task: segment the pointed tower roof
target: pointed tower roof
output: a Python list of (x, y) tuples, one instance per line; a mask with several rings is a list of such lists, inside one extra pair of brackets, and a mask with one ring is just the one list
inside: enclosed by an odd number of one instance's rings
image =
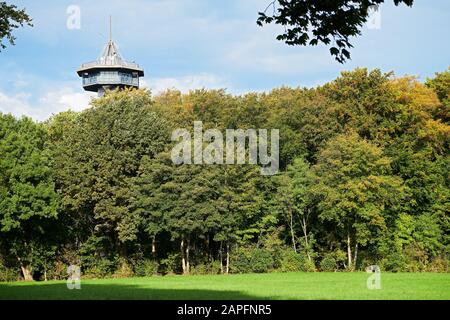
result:
[(124, 61), (123, 61), (119, 52), (116, 44), (111, 40), (106, 44), (98, 60), (99, 64), (112, 65), (122, 65)]

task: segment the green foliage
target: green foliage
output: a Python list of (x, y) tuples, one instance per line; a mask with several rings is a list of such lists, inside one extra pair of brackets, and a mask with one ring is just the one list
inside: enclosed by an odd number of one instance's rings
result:
[(117, 263), (117, 267), (113, 275), (113, 277), (120, 278), (129, 278), (135, 276), (134, 272), (133, 267), (130, 262), (123, 258), (119, 258)]
[(322, 221), (332, 222), (341, 235), (341, 243), (346, 246), (348, 253), (348, 267), (352, 267), (356, 263), (351, 254), (353, 245), (357, 251), (357, 246), (365, 246), (376, 241), (378, 237), (386, 230), (386, 215), (389, 209), (394, 209), (401, 200), (404, 192), (401, 179), (390, 175), (390, 166), (391, 160), (383, 155), (380, 148), (362, 139), (355, 132), (333, 138), (321, 153), (317, 163), (314, 168), (317, 178), (317, 184), (314, 188), (314, 192), (320, 201), (318, 207)]
[(274, 263), (272, 255), (267, 251), (261, 248), (253, 247), (241, 247), (233, 252), (231, 266), (231, 272), (236, 273), (252, 273), (250, 272), (261, 273), (267, 272), (272, 268)]
[[(81, 265), (84, 277), (119, 277), (179, 273), (191, 274), (240, 273), (277, 271), (315, 271), (316, 267), (321, 270), (363, 270), (368, 264), (379, 264), (385, 271), (448, 271), (450, 244), (449, 127), (446, 94), (448, 88), (447, 73), (438, 74), (424, 85), (412, 77), (395, 78), (378, 70), (357, 69), (343, 74), (334, 81), (313, 89), (283, 87), (267, 92), (233, 96), (222, 90), (195, 90), (186, 94), (171, 90), (154, 97), (144, 90), (116, 91), (94, 100), (92, 108), (79, 112), (62, 112), (42, 124), (6, 115), (0, 115), (0, 259), (18, 276), (39, 279), (64, 279), (69, 264)], [(170, 132), (176, 128), (192, 128), (193, 120), (202, 120), (205, 128), (224, 130), (228, 128), (278, 128), (280, 132), (280, 174), (270, 177), (262, 176), (257, 165), (173, 165), (170, 155)]]
[(70, 264), (66, 264), (61, 261), (55, 259), (47, 270), (47, 279), (50, 280), (66, 280), (68, 276), (67, 269)]
[(100, 258), (91, 263), (86, 267), (83, 268), (82, 275), (83, 278), (99, 278), (112, 277), (115, 272), (117, 268), (117, 260), (112, 260), (105, 258)]
[(255, 249), (251, 254), (250, 258), (251, 270), (252, 272), (259, 273), (267, 272), (268, 270), (272, 268), (273, 264), (273, 259), (271, 255), (266, 251), (262, 249)]
[(210, 262), (198, 264), (193, 267), (192, 266), (191, 274), (196, 275), (204, 275), (208, 274), (212, 275), (219, 274), (220, 272), (220, 263), (217, 261), (214, 261)]
[(280, 175), (278, 193), (281, 196), (278, 198), (279, 204), (279, 209), (284, 216), (289, 227), (291, 235), (291, 240), (294, 251), (297, 251), (296, 237), (294, 229), (302, 229), (302, 237), (303, 241), (301, 245), (305, 250), (310, 261), (313, 254), (312, 241), (312, 237), (309, 230), (311, 220), (315, 218), (312, 215), (313, 195), (311, 192), (314, 180), (314, 176), (307, 162), (300, 158), (296, 158), (288, 167), (285, 175)]
[(280, 267), (281, 272), (300, 272), (298, 271), (307, 272), (311, 272), (315, 271), (315, 267), (313, 262), (309, 260), (305, 254), (294, 252), (292, 249), (282, 250), (282, 253)]
[(18, 270), (17, 270), (13, 268), (8, 268), (2, 264), (0, 262), (0, 282), (10, 282), (17, 281), (18, 279)]
[(161, 267), (161, 272), (164, 274), (170, 274), (179, 273), (180, 269), (180, 262), (181, 258), (179, 253), (169, 253), (167, 257), (163, 259), (162, 258), (160, 263)]
[(153, 157), (162, 150), (170, 137), (164, 120), (159, 118), (151, 109), (152, 102), (148, 94), (143, 91), (123, 91), (108, 95), (101, 99), (95, 100), (93, 108), (87, 110), (67, 125), (67, 121), (61, 122), (66, 128), (65, 134), (54, 143), (53, 152), (55, 163), (54, 167), (63, 197), (63, 204), (71, 211), (81, 216), (86, 228), (99, 234), (113, 232), (119, 241), (115, 245), (124, 247), (125, 242), (135, 240), (141, 218), (128, 209), (132, 198), (130, 185), (133, 177), (136, 177), (142, 157)]
[(46, 134), (42, 126), (34, 123), (31, 119), (25, 118), (18, 120), (8, 115), (0, 115), (0, 157), (1, 181), (0, 190), (1, 194), (0, 203), (0, 226), (2, 232), (12, 232), (26, 228), (36, 220), (42, 218), (55, 218), (58, 205), (58, 199), (54, 190), (54, 184), (50, 170), (48, 155), (45, 145)]
[(142, 259), (144, 260), (140, 260), (135, 264), (134, 269), (134, 274), (139, 277), (148, 277), (156, 275), (158, 272), (159, 264), (155, 261), (147, 259)]
[(434, 78), (428, 79), (427, 78), (426, 85), (435, 91), (439, 99), (442, 103), (448, 107), (450, 102), (450, 68), (444, 72), (436, 73)]
[(407, 269), (407, 260), (405, 256), (401, 253), (397, 252), (393, 252), (395, 253), (392, 253), (387, 257), (385, 263), (384, 261), (381, 267), (384, 270), (392, 272), (399, 272), (406, 271)]
[(108, 247), (109, 247), (109, 243), (108, 238), (104, 237), (92, 236), (87, 238), (80, 248), (79, 253), (82, 267), (87, 269), (91, 267), (96, 265), (98, 260), (106, 256)]
[(13, 44), (14, 46), (16, 38), (12, 34), (14, 30), (20, 26), (21, 28), (25, 25), (32, 26), (32, 20), (29, 16), (24, 9), (19, 9), (14, 5), (10, 5), (3, 1), (0, 4), (0, 50), (6, 48), (6, 46), (3, 42), (3, 39), (6, 38), (12, 46)]
[(320, 265), (320, 267), (321, 271), (330, 272), (332, 272), (336, 270), (337, 268), (337, 263), (335, 258), (331, 255), (327, 255), (321, 260)]
[[(314, 46), (320, 43), (327, 45), (332, 44), (330, 51), (331, 55), (335, 56), (336, 60), (341, 63), (351, 58), (348, 50), (353, 47), (349, 38), (360, 35), (363, 24), (368, 20), (371, 7), (380, 5), (386, 1), (382, 0), (364, 0), (326, 1), (322, 2), (311, 0), (276, 0), (271, 2), (263, 12), (259, 12), (258, 25), (274, 23), (284, 26), (284, 33), (277, 35), (277, 40), (283, 41), (289, 45), (300, 45), (304, 46), (309, 45)], [(413, 0), (394, 0), (395, 5), (403, 3), (409, 6), (413, 5)]]
[[(32, 274), (32, 267), (45, 266), (49, 258), (53, 255), (55, 250), (52, 245), (55, 240), (52, 230), (57, 218), (57, 211), (59, 207), (59, 198), (55, 190), (55, 184), (53, 175), (51, 171), (48, 150), (45, 145), (47, 136), (43, 125), (34, 123), (30, 118), (15, 119), (10, 115), (0, 115), (0, 244), (8, 254), (14, 256), (22, 267), (30, 271), (30, 275), (25, 276), (26, 280), (31, 280)], [(39, 262), (35, 259), (43, 257)]]

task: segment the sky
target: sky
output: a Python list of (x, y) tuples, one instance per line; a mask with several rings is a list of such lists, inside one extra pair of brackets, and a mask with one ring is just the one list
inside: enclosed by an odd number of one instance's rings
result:
[(113, 21), (113, 37), (123, 58), (139, 63), (146, 72), (140, 83), (156, 94), (166, 89), (175, 88), (184, 92), (200, 88), (216, 89), (223, 88), (234, 95), (254, 91), (269, 91), (279, 86), (313, 87), (335, 79), (343, 71), (358, 67), (379, 68), (385, 72), (394, 71), (397, 76), (414, 75), (422, 81), (440, 71), (446, 70), (450, 65), (450, 0), (415, 0), (412, 8), (404, 6), (395, 7), (389, 0), (362, 30), (363, 35), (353, 40), (352, 60), (342, 65), (331, 57), (326, 47), (292, 47), (274, 39), (282, 30), (280, 26), (266, 26), (262, 28), (256, 25), (257, 13), (265, 9), (270, 0), (98, 0), (94, 1), (76, 0), (16, 0), (11, 2), (26, 10), (33, 19), (34, 26), (15, 30), (16, 44), (0, 52), (0, 112), (28, 116), (40, 122), (59, 112), (70, 109), (78, 111), (87, 108), (95, 94), (84, 92), (76, 71), (82, 63), (97, 59), (109, 37), (109, 15)]

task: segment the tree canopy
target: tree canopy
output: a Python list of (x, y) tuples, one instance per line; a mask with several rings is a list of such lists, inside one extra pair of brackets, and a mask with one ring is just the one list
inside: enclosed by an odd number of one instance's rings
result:
[(32, 26), (32, 20), (29, 16), (24, 9), (18, 9), (16, 5), (12, 5), (8, 4), (4, 1), (0, 1), (0, 51), (6, 48), (6, 44), (2, 41), (5, 39), (12, 45), (14, 45), (16, 38), (13, 34), (14, 29), (16, 29), (25, 25)]
[[(165, 274), (264, 272), (268, 271), (363, 270), (366, 266), (376, 264), (388, 271), (448, 271), (450, 249), (449, 122), (447, 70), (422, 83), (412, 77), (399, 77), (377, 70), (358, 69), (342, 73), (337, 79), (316, 88), (278, 88), (266, 93), (250, 93), (238, 96), (229, 95), (223, 90), (194, 90), (188, 93), (170, 90), (155, 96), (144, 90), (109, 91), (104, 97), (93, 100), (91, 107), (81, 112), (61, 112), (43, 123), (0, 114), (0, 264), (25, 279), (59, 279), (65, 276), (65, 266), (72, 264), (80, 265), (84, 276), (96, 277)], [(179, 127), (192, 131), (194, 121), (202, 120), (204, 129), (216, 128), (222, 132), (230, 128), (275, 128), (280, 130), (280, 173), (273, 176), (262, 176), (257, 165), (196, 165), (174, 164), (171, 159), (171, 132)]]
[[(289, 45), (314, 46), (319, 44), (323, 44), (330, 47), (330, 53), (338, 62), (342, 63), (351, 58), (350, 50), (353, 46), (350, 41), (352, 37), (361, 35), (361, 31), (363, 24), (367, 22), (370, 13), (370, 9), (383, 4), (386, 0), (340, 0), (336, 1), (320, 0), (274, 0), (268, 5), (264, 11), (260, 12), (257, 22), (260, 26), (273, 23), (280, 25), (284, 28), (284, 32), (278, 35), (276, 39), (284, 42)], [(393, 0), (396, 6), (402, 3), (408, 6), (413, 6), (413, 0)]]

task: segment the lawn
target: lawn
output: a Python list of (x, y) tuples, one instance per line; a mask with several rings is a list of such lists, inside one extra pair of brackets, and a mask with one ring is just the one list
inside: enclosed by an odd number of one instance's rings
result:
[(146, 278), (105, 279), (93, 280), (81, 280), (81, 290), (68, 290), (65, 281), (0, 283), (0, 299), (181, 299), (185, 300), (194, 299), (339, 299), (439, 299), (450, 300), (450, 274), (424, 273), (381, 273), (382, 288), (378, 290), (369, 290), (366, 286), (366, 280), (370, 274), (360, 273), (274, 273), (264, 274), (193, 276), (162, 276)]

